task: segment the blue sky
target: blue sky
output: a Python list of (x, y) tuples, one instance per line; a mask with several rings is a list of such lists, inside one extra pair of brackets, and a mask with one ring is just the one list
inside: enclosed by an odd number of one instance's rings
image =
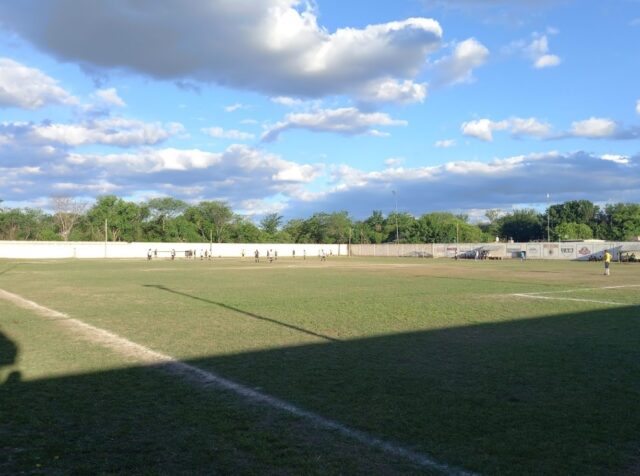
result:
[(111, 193), (136, 202), (166, 195), (189, 201), (224, 200), (237, 212), (257, 219), (274, 211), (287, 218), (306, 217), (315, 212), (347, 210), (354, 218), (365, 218), (375, 209), (388, 213), (395, 209), (417, 215), (438, 209), (466, 213), (478, 221), (487, 209), (545, 208), (547, 204), (585, 198), (597, 203), (640, 202), (640, 0), (587, 1), (399, 0), (393, 2), (261, 0), (121, 0), (117, 1), (25, 0), (0, 2), (0, 196), (4, 206), (48, 208), (52, 197), (67, 196), (91, 203), (99, 195)]

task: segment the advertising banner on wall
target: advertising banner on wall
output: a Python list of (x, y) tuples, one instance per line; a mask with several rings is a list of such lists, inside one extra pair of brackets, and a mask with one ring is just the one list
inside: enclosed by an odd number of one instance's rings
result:
[(547, 243), (543, 244), (543, 252), (544, 258), (558, 258), (560, 254), (559, 252), (560, 246), (560, 245), (556, 243)]
[(577, 258), (580, 259), (588, 260), (590, 256), (591, 256), (593, 252), (593, 248), (589, 245), (581, 244), (577, 247)]
[(563, 259), (574, 259), (576, 256), (576, 246), (573, 244), (562, 244), (560, 247), (560, 253)]

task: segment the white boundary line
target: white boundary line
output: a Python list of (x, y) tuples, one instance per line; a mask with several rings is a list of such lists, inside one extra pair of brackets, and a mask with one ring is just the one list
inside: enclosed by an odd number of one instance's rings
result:
[(438, 462), (428, 456), (376, 437), (362, 431), (350, 428), (338, 422), (306, 410), (280, 399), (255, 390), (213, 373), (185, 363), (172, 357), (131, 341), (112, 332), (96, 327), (57, 311), (40, 305), (10, 292), (0, 289), (0, 298), (10, 302), (19, 307), (30, 310), (43, 317), (56, 321), (60, 325), (91, 342), (99, 344), (119, 354), (146, 364), (155, 366), (200, 387), (213, 387), (230, 391), (256, 404), (262, 404), (307, 420), (317, 427), (327, 430), (331, 430), (364, 445), (404, 459), (418, 465), (441, 471), (447, 474), (465, 476), (473, 476), (473, 473)]
[(610, 305), (622, 306), (626, 304), (615, 302), (598, 300), (574, 298), (552, 297), (544, 295), (552, 294), (556, 294), (578, 292), (594, 291), (606, 289), (614, 289), (633, 288), (640, 287), (640, 285), (633, 284), (635, 285), (628, 285), (608, 286), (593, 288), (581, 288), (565, 290), (549, 291), (526, 293), (514, 293), (510, 295), (525, 298), (551, 300), (561, 300), (583, 302), (589, 302)]
[(563, 293), (567, 293), (585, 291), (594, 291), (606, 289), (614, 289), (631, 288), (640, 287), (640, 284), (636, 285), (628, 285), (608, 286), (593, 288), (579, 288), (566, 290), (548, 291), (537, 292), (529, 293), (520, 293), (522, 294), (531, 295), (550, 294)]
[(620, 306), (624, 304), (620, 303), (614, 302), (587, 299), (571, 298), (556, 297), (544, 296), (536, 294), (513, 293), (512, 296), (527, 298), (535, 299), (552, 300), (577, 301), (578, 302), (586, 302), (603, 304)]

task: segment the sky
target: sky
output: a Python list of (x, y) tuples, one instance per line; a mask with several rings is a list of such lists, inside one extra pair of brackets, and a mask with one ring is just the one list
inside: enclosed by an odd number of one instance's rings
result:
[(482, 220), (487, 209), (514, 210), (584, 199), (600, 204), (640, 201), (640, 0), (401, 0), (375, 2), (360, 0), (82, 0), (0, 0), (0, 198), (2, 206), (50, 209), (52, 197), (64, 196), (92, 204), (99, 195), (111, 194), (137, 202), (167, 195), (193, 204), (205, 200), (226, 201), (236, 213), (258, 220), (270, 212), (289, 218), (306, 218), (317, 212), (347, 211), (354, 219), (364, 219), (375, 210), (419, 215), (437, 210), (467, 214), (473, 222)]

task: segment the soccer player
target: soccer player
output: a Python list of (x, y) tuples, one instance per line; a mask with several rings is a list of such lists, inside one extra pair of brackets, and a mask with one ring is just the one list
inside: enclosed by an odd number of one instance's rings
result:
[(607, 276), (611, 275), (610, 274), (610, 265), (612, 257), (611, 253), (607, 249), (604, 254), (604, 264), (605, 270), (604, 274)]

